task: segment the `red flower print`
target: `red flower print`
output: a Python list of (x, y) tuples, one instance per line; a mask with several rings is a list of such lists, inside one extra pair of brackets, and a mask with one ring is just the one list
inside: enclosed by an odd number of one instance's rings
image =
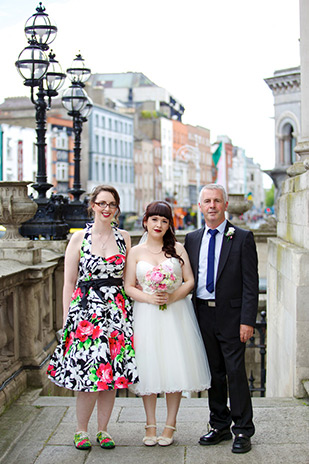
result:
[(111, 365), (108, 363), (106, 364), (100, 364), (98, 370), (97, 368), (96, 374), (102, 381), (108, 383), (112, 382), (113, 378), (113, 374)]
[(64, 356), (66, 355), (70, 348), (72, 344), (75, 337), (74, 332), (71, 332), (69, 336), (66, 338), (65, 343), (65, 347)]
[(98, 315), (94, 313), (91, 317), (93, 318), (91, 319), (95, 319), (97, 316)]
[(131, 336), (130, 338), (133, 351), (134, 349), (134, 336)]
[(125, 259), (125, 256), (123, 255), (115, 255), (113, 256), (112, 256), (106, 259), (107, 262), (109, 263), (113, 263), (117, 265), (122, 263)]
[(115, 299), (117, 307), (123, 310), (125, 305), (125, 301), (123, 296), (119, 293), (119, 295), (118, 293)]
[(115, 299), (116, 304), (119, 309), (121, 309), (121, 310), (123, 314), (123, 316), (126, 320), (127, 316), (127, 312), (125, 308), (125, 300), (123, 296), (124, 295), (118, 294), (117, 295)]
[(80, 287), (76, 288), (72, 296), (72, 300), (74, 300), (78, 297), (81, 297), (81, 299), (83, 295), (80, 288), (78, 288)]
[(79, 338), (81, 342), (83, 342), (87, 340), (89, 336), (91, 336), (93, 332), (94, 326), (95, 325), (85, 320), (83, 320), (79, 322), (76, 332), (76, 337)]
[(99, 391), (104, 390), (108, 390), (108, 386), (106, 382), (100, 381), (98, 381), (96, 385), (97, 385)]
[(116, 338), (118, 336), (119, 332), (116, 330), (115, 330), (111, 333), (110, 337), (112, 338)]
[(116, 356), (120, 353), (121, 349), (121, 345), (116, 339), (112, 338), (109, 339), (109, 343), (110, 349), (111, 359), (114, 360)]
[(93, 331), (92, 338), (95, 339), (99, 338), (100, 334), (101, 335), (103, 331), (99, 326), (96, 326)]
[(127, 388), (128, 386), (128, 380), (124, 377), (119, 377), (115, 382), (115, 388), (121, 389), (122, 388)]
[(125, 334), (120, 334), (118, 337), (118, 342), (119, 342), (121, 346), (125, 346), (124, 335)]
[(55, 367), (51, 364), (50, 363), (47, 369), (47, 374), (52, 375), (50, 376), (55, 377), (56, 371), (54, 368)]

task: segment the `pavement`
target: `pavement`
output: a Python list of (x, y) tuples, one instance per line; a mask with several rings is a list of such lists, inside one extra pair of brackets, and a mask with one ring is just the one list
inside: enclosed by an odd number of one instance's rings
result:
[[(215, 446), (199, 446), (198, 441), (199, 437), (206, 432), (206, 425), (209, 413), (206, 398), (183, 398), (180, 407), (174, 444), (165, 448), (157, 446), (148, 448), (142, 444), (145, 418), (141, 398), (117, 398), (108, 430), (116, 442), (116, 447), (112, 450), (102, 450), (95, 441), (96, 427), (96, 415), (94, 410), (89, 426), (89, 434), (93, 444), (91, 451), (80, 451), (75, 449), (72, 440), (75, 429), (75, 397), (40, 396), (37, 390), (25, 392), (0, 418), (0, 464), (58, 464), (62, 463), (89, 464), (163, 464), (309, 464), (309, 399), (298, 400), (293, 398), (253, 398), (253, 403), (256, 433), (252, 439), (252, 449), (249, 453), (238, 455), (231, 453), (232, 441), (222, 442)], [(158, 398), (158, 433), (163, 430), (165, 415), (165, 398)]]

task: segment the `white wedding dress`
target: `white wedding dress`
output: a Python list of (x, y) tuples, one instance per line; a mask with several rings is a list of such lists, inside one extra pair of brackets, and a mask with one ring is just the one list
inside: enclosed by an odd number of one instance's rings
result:
[[(139, 395), (145, 395), (153, 393), (184, 391), (202, 391), (209, 388), (211, 379), (207, 357), (191, 300), (189, 296), (174, 303), (169, 304), (165, 310), (160, 310), (158, 305), (150, 304), (134, 301), (134, 343), (138, 373), (140, 382), (130, 386), (130, 390)], [(151, 293), (145, 277), (147, 272), (155, 267), (146, 261), (138, 261), (136, 271), (138, 281), (144, 292)], [(173, 274), (178, 278), (171, 292), (182, 284), (182, 268), (177, 258), (168, 258), (162, 262), (172, 268)]]

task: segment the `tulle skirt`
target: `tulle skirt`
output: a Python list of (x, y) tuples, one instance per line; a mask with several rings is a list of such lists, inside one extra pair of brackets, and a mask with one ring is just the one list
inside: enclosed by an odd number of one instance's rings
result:
[(137, 368), (140, 382), (130, 386), (130, 390), (139, 395), (147, 395), (153, 393), (166, 393), (182, 391), (202, 391), (209, 388), (211, 379), (207, 357), (191, 300), (187, 297), (167, 306), (166, 310), (159, 310), (159, 306), (138, 302), (134, 302), (134, 340)]

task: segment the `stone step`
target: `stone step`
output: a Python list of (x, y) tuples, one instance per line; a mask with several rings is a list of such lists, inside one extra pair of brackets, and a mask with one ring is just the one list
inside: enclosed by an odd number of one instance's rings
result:
[[(179, 412), (174, 444), (166, 448), (159, 447), (149, 448), (142, 445), (145, 417), (141, 398), (116, 398), (115, 405), (110, 422), (109, 431), (115, 440), (117, 448), (108, 451), (102, 450), (95, 441), (96, 425), (96, 410), (92, 416), (89, 426), (89, 433), (93, 446), (91, 451), (79, 451), (74, 448), (72, 441), (75, 428), (75, 397), (48, 397), (38, 396), (36, 392), (27, 392), (10, 408), (0, 417), (0, 464), (57, 464), (74, 460), (74, 464), (100, 464), (107, 459), (109, 464), (119, 464), (123, 462), (128, 464), (241, 464), (250, 462), (250, 464), (309, 464), (309, 399), (300, 400), (292, 398), (253, 398), (253, 402), (256, 433), (252, 439), (252, 450), (249, 454), (237, 455), (231, 453), (232, 441), (223, 442), (215, 446), (203, 447), (198, 444), (199, 437), (206, 432), (208, 416), (207, 398), (183, 398)], [(166, 411), (164, 398), (159, 398), (157, 412), (158, 434), (163, 430)]]

